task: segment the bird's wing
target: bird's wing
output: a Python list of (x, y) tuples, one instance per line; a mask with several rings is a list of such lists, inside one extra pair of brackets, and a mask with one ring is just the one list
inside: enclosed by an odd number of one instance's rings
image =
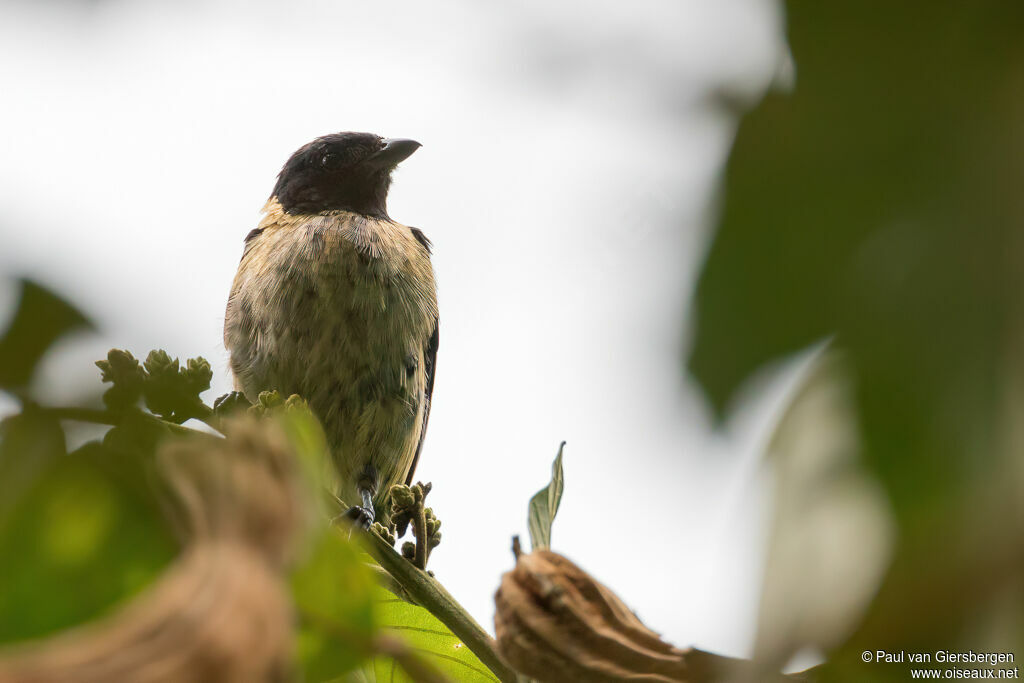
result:
[(223, 339), (225, 347), (229, 353), (229, 366), (232, 372), (236, 390), (241, 390), (244, 371), (251, 366), (252, 359), (246, 351), (249, 346), (246, 342), (254, 326), (251, 310), (239, 303), (239, 291), (243, 282), (243, 276), (246, 266), (246, 257), (257, 242), (264, 231), (263, 225), (250, 231), (245, 237), (243, 251), (238, 271), (232, 284), (225, 312)]
[[(432, 397), (436, 368), (436, 357), (439, 344), (439, 321), (435, 318), (434, 330), (424, 349), (424, 359), (426, 375), (425, 390), (425, 399), (420, 436), (415, 455), (406, 478), (406, 486), (412, 486), (414, 475), (422, 450), (427, 429), (432, 401)], [(411, 228), (413, 235), (425, 248), (429, 254), (431, 250), (431, 242), (419, 228)]]
[(420, 436), (416, 451), (405, 482), (407, 486), (411, 486), (417, 464), (421, 454), (427, 429), (432, 401), (432, 396), (436, 366), (436, 356), (439, 343), (439, 328), (436, 320), (434, 330), (425, 348), (425, 366), (426, 374), (425, 399)]

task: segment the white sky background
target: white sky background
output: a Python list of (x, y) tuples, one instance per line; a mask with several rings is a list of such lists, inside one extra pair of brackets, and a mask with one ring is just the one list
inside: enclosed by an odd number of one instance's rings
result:
[[(436, 484), (431, 502), (444, 523), (444, 541), (431, 560), (436, 574), (488, 629), (492, 629), (492, 592), (511, 563), (510, 536), (526, 533), (526, 501), (546, 483), (559, 441), (566, 439), (566, 491), (553, 535), (554, 546), (616, 590), (647, 624), (674, 642), (742, 656), (751, 644), (769, 508), (760, 453), (786, 386), (777, 379), (750, 393), (726, 432), (712, 433), (701, 396), (683, 374), (684, 314), (707, 236), (707, 217), (734, 123), (705, 104), (715, 87), (753, 92), (765, 86), (781, 54), (780, 16), (769, 0), (493, 4), (474, 2), (23, 2), (0, 6), (0, 275), (29, 274), (65, 294), (99, 322), (102, 335), (68, 344), (45, 367), (49, 396), (65, 398), (70, 378), (96, 387), (94, 361), (115, 345), (142, 355), (155, 346), (182, 357), (205, 355), (215, 367), (213, 397), (231, 389), (221, 335), (224, 304), (243, 244), (285, 158), (306, 141), (330, 131), (357, 130), (417, 139), (425, 145), (397, 171), (388, 206), (394, 219), (422, 228), (434, 242), (440, 292), (441, 344), (433, 414), (418, 478)], [(0, 282), (0, 308), (14, 296), (8, 279)]]

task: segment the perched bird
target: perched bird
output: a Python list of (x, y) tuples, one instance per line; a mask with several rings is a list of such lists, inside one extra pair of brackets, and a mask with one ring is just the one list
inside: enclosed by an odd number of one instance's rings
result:
[(347, 513), (358, 524), (366, 528), (378, 517), (387, 520), (385, 503), (392, 484), (410, 483), (421, 452), (429, 415), (438, 346), (438, 306), (428, 238), (420, 231), (390, 219), (385, 205), (393, 169), (421, 145), (408, 139), (384, 139), (374, 134), (346, 132), (322, 136), (297, 150), (282, 168), (259, 225), (248, 234), (226, 309), (224, 338), (236, 387), (252, 401), (265, 389), (303, 396), (323, 425), (342, 486), (339, 496), (354, 506)]

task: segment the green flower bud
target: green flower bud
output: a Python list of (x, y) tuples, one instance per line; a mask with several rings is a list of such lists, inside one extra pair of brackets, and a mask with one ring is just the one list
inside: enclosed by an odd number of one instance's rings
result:
[(413, 490), (406, 486), (398, 484), (392, 486), (390, 492), (393, 509), (398, 512), (412, 506), (415, 501)]
[(374, 522), (372, 528), (375, 533), (386, 541), (392, 546), (394, 546), (396, 542), (396, 537), (391, 533), (389, 529), (378, 522)]
[(302, 397), (297, 394), (292, 394), (287, 399), (284, 404), (286, 412), (300, 411), (309, 412), (308, 403)]
[(411, 521), (412, 515), (410, 511), (406, 510), (398, 514), (394, 515), (392, 521), (395, 525), (397, 536), (400, 537), (404, 536)]
[(283, 405), (284, 400), (278, 392), (275, 390), (273, 391), (262, 391), (258, 396), (258, 404), (265, 409), (271, 409)]
[(208, 361), (200, 356), (196, 358), (188, 359), (186, 367), (180, 372), (190, 392), (194, 394), (197, 398), (200, 393), (209, 389), (213, 374), (211, 367)]
[(102, 381), (114, 383), (112, 387), (106, 391), (103, 397), (105, 405), (114, 410), (119, 410), (133, 406), (137, 403), (142, 394), (146, 373), (132, 354), (126, 351), (117, 349), (112, 349), (108, 352), (107, 359), (95, 362), (102, 372)]
[(172, 359), (166, 351), (162, 350), (153, 350), (148, 355), (144, 365), (146, 370), (151, 376), (155, 377), (167, 375), (178, 375), (179, 366), (178, 359)]

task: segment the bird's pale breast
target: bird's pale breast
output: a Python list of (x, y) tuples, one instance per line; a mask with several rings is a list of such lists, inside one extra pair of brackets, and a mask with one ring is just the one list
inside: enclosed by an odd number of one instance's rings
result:
[(287, 214), (272, 200), (263, 221), (249, 239), (232, 289), (225, 320), (225, 338), (237, 387), (252, 399), (262, 390), (276, 389), (285, 396), (296, 393), (304, 397), (323, 424), (342, 480), (342, 495), (348, 503), (358, 502), (355, 487), (367, 463), (379, 473), (378, 500), (395, 483), (401, 483), (411, 467), (424, 425), (426, 407), (426, 346), (436, 327), (437, 307), (434, 278), (427, 250), (405, 225), (343, 211), (307, 216)]

